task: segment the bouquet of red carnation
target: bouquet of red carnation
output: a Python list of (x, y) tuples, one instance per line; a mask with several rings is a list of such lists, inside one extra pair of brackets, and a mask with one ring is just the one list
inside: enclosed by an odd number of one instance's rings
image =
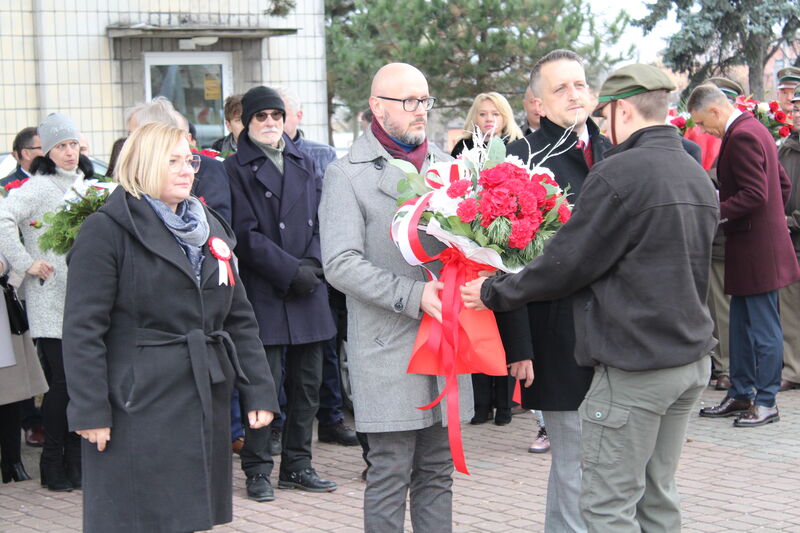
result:
[[(502, 270), (508, 272), (517, 271), (542, 252), (546, 240), (570, 218), (571, 210), (566, 195), (554, 180), (552, 172), (538, 165), (532, 172), (527, 163), (515, 157), (506, 157), (505, 146), (497, 137), (484, 146), (482, 136), (476, 136), (475, 148), (465, 151), (458, 160), (431, 164), (423, 177), (409, 162), (392, 160), (408, 176), (397, 185), (401, 195), (391, 229), (391, 235), (407, 262), (418, 266), (439, 259), (443, 264), (440, 275), (444, 288), (441, 292), (443, 321), (439, 322), (427, 315), (423, 317), (407, 371), (411, 373), (446, 376), (445, 390), (435, 401), (420, 409), (429, 409), (447, 397), (450, 443), (455, 469), (468, 474), (460, 435), (457, 374), (507, 375), (505, 354), (493, 312), (465, 309), (458, 289), (483, 271)], [(432, 235), (449, 247), (436, 256), (429, 257), (419, 241), (419, 230)]]
[[(555, 181), (551, 171), (541, 165), (530, 170), (527, 164), (514, 156), (506, 157), (504, 143), (492, 137), (487, 148), (476, 142), (476, 148), (466, 151), (455, 161), (433, 163), (424, 176), (403, 161), (392, 161), (405, 171), (408, 177), (399, 184), (401, 195), (392, 230), (393, 239), (403, 252), (408, 249), (404, 242), (410, 222), (415, 219), (422, 223), (419, 227), (448, 246), (457, 249), (467, 258), (507, 272), (515, 272), (542, 253), (545, 242), (570, 218), (571, 208), (564, 192)], [(421, 264), (412, 257), (412, 264)]]
[(686, 110), (679, 111), (675, 108), (669, 108), (667, 121), (678, 129), (681, 136), (685, 135), (687, 130), (695, 126), (691, 116)]
[(758, 120), (767, 127), (777, 142), (789, 136), (793, 130), (793, 126), (789, 120), (788, 116), (781, 110), (779, 105), (776, 101), (764, 102), (760, 102), (750, 98), (745, 98), (739, 95), (735, 102), (736, 107), (743, 112), (749, 112)]

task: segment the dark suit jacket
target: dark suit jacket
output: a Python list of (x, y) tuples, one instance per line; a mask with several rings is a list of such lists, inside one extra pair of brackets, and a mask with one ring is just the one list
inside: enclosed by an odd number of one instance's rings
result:
[(195, 180), (193, 186), (192, 194), (201, 199), (207, 205), (216, 211), (229, 223), (231, 222), (231, 196), (227, 174), (223, 163), (213, 158), (200, 154), (201, 160), (201, 164), (198, 172), (195, 176)]
[(241, 276), (259, 323), (261, 339), (265, 345), (286, 345), (303, 344), (331, 339), (336, 332), (329, 307), (325, 283), (318, 285), (310, 294), (290, 296), (288, 290), (302, 259), (308, 258), (321, 265), (319, 226), (317, 215), (322, 183), (315, 175), (312, 162), (303, 155), (285, 133), (284, 168), (283, 175), (243, 131), (239, 138), (237, 153), (224, 161), (230, 179), (233, 213), (232, 225), (238, 242), (235, 252), (240, 261)]
[[(535, 378), (531, 388), (522, 388), (523, 407), (557, 411), (575, 411), (583, 399), (593, 376), (593, 368), (578, 366), (574, 356), (575, 340), (572, 306), (572, 297), (554, 301), (530, 303), (525, 308), (509, 313), (513, 316), (508, 318), (507, 313), (498, 313), (498, 326), (502, 335), (509, 362), (518, 361), (533, 356)], [(548, 160), (543, 164), (554, 172), (556, 180), (563, 189), (569, 186), (570, 200), (573, 204), (580, 193), (583, 182), (589, 170), (581, 150), (571, 149), (564, 153)], [(548, 145), (553, 146), (565, 130), (543, 117), (540, 129), (522, 139), (508, 145), (508, 154), (515, 155), (526, 161), (530, 155), (529, 144), (534, 153)], [(590, 135), (590, 145), (595, 163), (601, 161), (611, 144), (599, 131), (595, 124), (590, 120), (586, 122)], [(527, 329), (519, 329), (519, 313), (527, 314)], [(578, 140), (572, 132), (567, 139), (567, 144)], [(544, 152), (533, 159), (532, 163), (538, 163)], [(528, 345), (526, 358), (525, 342), (527, 338)], [(506, 344), (506, 339), (513, 339), (510, 343)]]
[(720, 186), (720, 214), (726, 237), (725, 260), (725, 293), (741, 296), (760, 294), (786, 286), (800, 279), (800, 270), (788, 230), (784, 210), (790, 196), (791, 184), (778, 158), (776, 145), (771, 134), (758, 120), (746, 113), (733, 122), (722, 139), (717, 170)]

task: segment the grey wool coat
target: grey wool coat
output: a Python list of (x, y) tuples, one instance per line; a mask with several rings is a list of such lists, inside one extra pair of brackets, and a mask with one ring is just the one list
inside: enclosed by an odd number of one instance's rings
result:
[[(181, 247), (145, 199), (136, 199), (119, 187), (100, 210), (85, 221), (68, 256), (69, 268), (63, 342), (63, 355), (69, 394), (68, 415), (70, 430), (111, 427), (111, 438), (105, 451), (83, 440), (84, 532), (151, 533), (205, 530), (232, 519), (232, 466), (230, 446), (230, 400), (235, 381), (246, 410), (280, 410), (253, 312), (237, 274), (234, 286), (218, 284), (219, 264), (204, 244), (200, 281)], [(205, 209), (211, 236), (221, 238), (233, 249), (232, 231), (215, 212)]]
[[(434, 400), (444, 386), (444, 378), (405, 373), (422, 316), (420, 302), (426, 277), (421, 267), (408, 265), (390, 237), (390, 227), (398, 198), (397, 183), (406, 176), (402, 171), (389, 163), (391, 158), (369, 130), (354, 142), (348, 155), (332, 163), (326, 170), (319, 213), (323, 264), (327, 281), (347, 296), (348, 324), (348, 353), (356, 429), (362, 432), (385, 432), (417, 430), (442, 422), (446, 401), (431, 410), (418, 409)], [(461, 420), (469, 419), (473, 412), (471, 378), (466, 375), (459, 378)], [(423, 246), (431, 253), (438, 253), (444, 245), (426, 235), (422, 235)], [(430, 144), (427, 166), (431, 160), (450, 160), (449, 156)]]

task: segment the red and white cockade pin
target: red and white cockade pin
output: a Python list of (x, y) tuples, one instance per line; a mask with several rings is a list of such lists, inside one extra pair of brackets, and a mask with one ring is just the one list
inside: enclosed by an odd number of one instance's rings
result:
[(218, 237), (211, 237), (208, 242), (209, 249), (211, 253), (219, 262), (218, 268), (219, 272), (218, 285), (235, 285), (233, 270), (231, 266), (232, 253), (230, 248), (224, 240)]

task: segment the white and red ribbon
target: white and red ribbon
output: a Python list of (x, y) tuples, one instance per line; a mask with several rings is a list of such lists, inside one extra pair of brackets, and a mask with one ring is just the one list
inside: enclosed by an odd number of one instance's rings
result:
[(208, 242), (209, 249), (211, 253), (219, 262), (218, 268), (219, 272), (218, 285), (227, 285), (234, 286), (235, 282), (233, 270), (231, 266), (232, 252), (227, 243), (222, 239), (218, 237), (211, 237)]

